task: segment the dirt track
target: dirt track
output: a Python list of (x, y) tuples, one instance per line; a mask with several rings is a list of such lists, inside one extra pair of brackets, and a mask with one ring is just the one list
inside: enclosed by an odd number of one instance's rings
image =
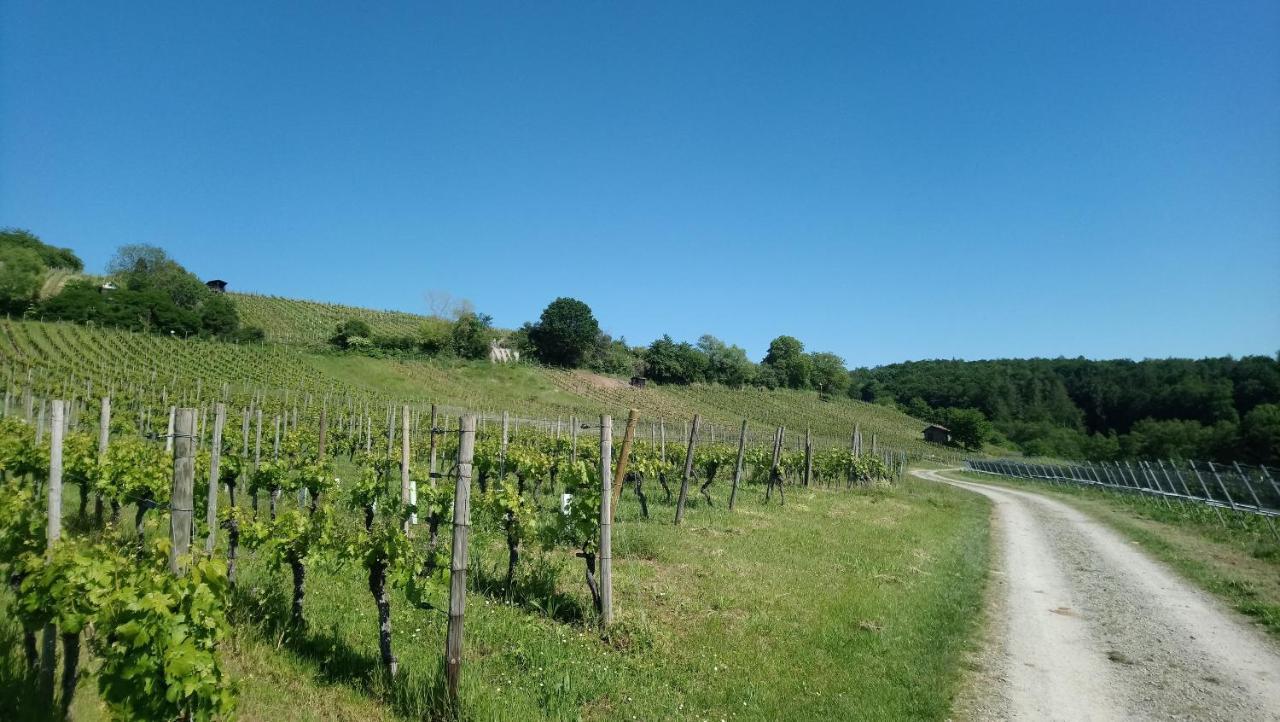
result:
[(951, 484), (983, 494), (995, 502), (992, 617), (988, 637), (963, 714), (977, 719), (1076, 720), (1186, 719), (1205, 720), (1280, 720), (1280, 648), (1206, 593), (1190, 586), (1129, 542), (1066, 504), (1038, 494), (944, 478), (945, 472), (918, 471), (919, 478)]

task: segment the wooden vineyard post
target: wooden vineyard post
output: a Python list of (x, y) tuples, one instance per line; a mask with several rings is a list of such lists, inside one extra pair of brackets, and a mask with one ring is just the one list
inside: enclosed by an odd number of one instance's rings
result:
[[(101, 403), (98, 436), (97, 459), (100, 466), (104, 464), (109, 446), (110, 434), (111, 402), (109, 396), (103, 396)], [(103, 505), (102, 493), (95, 493), (95, 523), (101, 523)]]
[(689, 432), (688, 441), (681, 486), (678, 498), (674, 524), (679, 525), (682, 521), (687, 498), (688, 488), (692, 473), (694, 449), (701, 415), (695, 414)]
[(182, 572), (181, 560), (188, 555), (191, 541), (193, 516), (194, 456), (193, 452), (195, 408), (183, 408), (176, 411), (175, 418), (173, 469), (173, 483), (170, 514), (171, 525), (170, 534), (171, 540), (170, 561), (169, 565), (171, 573), (179, 576)]
[[(51, 405), (51, 423), (49, 475), (47, 493), (47, 520), (46, 531), (47, 543), (46, 558), (51, 560), (57, 541), (61, 538), (62, 524), (62, 472), (63, 460), (62, 449), (64, 433), (63, 422), (65, 410), (63, 401), (54, 400)], [(56, 665), (56, 628), (51, 621), (43, 629), (40, 665), (40, 684), (42, 693), (48, 702), (53, 702), (53, 682)]]
[[(599, 547), (601, 619), (602, 626), (607, 628), (612, 622), (613, 615), (612, 604), (612, 572), (611, 541), (612, 519), (611, 487), (612, 447), (612, 417), (607, 415), (601, 415), (600, 446), (601, 497), (600, 508), (600, 532)], [(633, 427), (636, 412), (632, 411), (628, 428), (628, 435)], [(624, 462), (620, 458), (619, 467), (623, 466)]]
[(249, 437), (250, 419), (251, 413), (249, 407), (244, 407), (242, 414), (242, 459), (248, 460), (249, 450)]
[[(428, 477), (430, 486), (433, 492), (437, 485), (437, 465), (438, 435), (443, 432), (437, 428), (437, 406), (432, 403), (430, 414), (429, 445), (429, 456)], [(428, 518), (430, 551), (434, 553), (437, 543), (437, 536), (439, 520), (439, 516), (436, 511), (436, 505), (433, 504), (431, 513)]]
[(476, 431), (476, 415), (466, 415), (460, 419), (458, 461), (458, 474), (455, 491), (450, 582), (449, 614), (446, 643), (446, 676), (449, 701), (456, 709), (459, 697), (458, 692), (461, 669), (468, 551), (467, 546), (470, 523), (470, 490)]
[(736, 494), (741, 478), (743, 470), (747, 427), (747, 421), (745, 418), (742, 422), (734, 473), (732, 481), (731, 490), (728, 506), (729, 510), (733, 509), (735, 504)]
[(635, 429), (638, 419), (638, 413), (637, 409), (630, 409), (616, 469), (613, 475), (613, 483), (611, 505), (612, 518), (616, 518), (616, 509), (618, 505), (625, 477), (628, 470), (629, 460)]
[(396, 417), (394, 404), (390, 404), (388, 412), (387, 439), (387, 450), (386, 454), (387, 458), (392, 458), (394, 451), (394, 444), (395, 422)]
[[(409, 405), (405, 404), (402, 409), (401, 418), (402, 425), (401, 434), (401, 503), (407, 507), (416, 503), (416, 494), (412, 486), (410, 471), (410, 426), (411, 422)], [(408, 535), (411, 525), (417, 523), (417, 516), (415, 511), (412, 516), (406, 515), (402, 525), (403, 531)]]
[(498, 481), (499, 483), (505, 478), (506, 474), (507, 461), (510, 427), (510, 421), (509, 412), (504, 410), (501, 419), (501, 432)]
[[(252, 470), (256, 473), (260, 464), (261, 456), (262, 430), (262, 425), (263, 417), (262, 410), (259, 406), (256, 410), (255, 429), (254, 461)], [(255, 512), (256, 510), (256, 491), (255, 493)]]
[(785, 438), (785, 426), (779, 426), (776, 432), (771, 466), (769, 479), (766, 491), (766, 502), (770, 500), (771, 493), (775, 484), (777, 485), (780, 499), (780, 503), (785, 503), (783, 484), (779, 467)]
[(570, 416), (571, 447), (570, 452), (570, 464), (575, 463), (577, 458), (577, 442), (579, 426), (579, 422), (577, 416)]
[(805, 488), (809, 487), (812, 479), (813, 451), (812, 445), (811, 426), (806, 429), (804, 450), (805, 458), (804, 480), (803, 481)]
[(170, 406), (168, 418), (167, 430), (165, 438), (165, 452), (172, 454), (174, 449), (175, 417), (176, 419), (176, 406)]
[(323, 462), (326, 456), (327, 428), (327, 408), (322, 406), (319, 419), (318, 448), (318, 461)]
[(215, 416), (213, 433), (210, 452), (210, 472), (208, 481), (206, 522), (208, 529), (208, 533), (205, 546), (206, 553), (212, 555), (216, 545), (216, 531), (218, 526), (217, 515), (217, 505), (220, 459), (222, 447), (222, 438), (226, 417), (226, 409), (224, 403), (217, 403), (215, 407)]
[(665, 461), (666, 456), (665, 451), (666, 442), (665, 423), (665, 419), (660, 419), (659, 425), (660, 435), (660, 458)]

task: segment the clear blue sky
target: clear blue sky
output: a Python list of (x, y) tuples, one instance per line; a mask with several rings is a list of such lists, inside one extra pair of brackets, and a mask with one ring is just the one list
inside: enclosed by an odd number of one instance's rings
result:
[(77, 3), (0, 1), (0, 225), (20, 226), (79, 252), (96, 271), (123, 242), (160, 244), (201, 276), (226, 278), (235, 289), (421, 312), (426, 289), (448, 289), (513, 328), (561, 294), (586, 300), (609, 332), (643, 344), (664, 333), (689, 341), (708, 331), (761, 356), (771, 337), (786, 332), (855, 366), (923, 358), (1031, 356), (1147, 357), (1274, 353), (1280, 348), (1280, 2), (676, 3)]

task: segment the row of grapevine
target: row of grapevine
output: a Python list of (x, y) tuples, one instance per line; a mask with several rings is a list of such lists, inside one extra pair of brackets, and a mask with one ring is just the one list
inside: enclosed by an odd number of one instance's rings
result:
[[(677, 523), (692, 484), (698, 484), (694, 503), (717, 504), (714, 482), (733, 466), (731, 500), (741, 484), (764, 486), (766, 497), (792, 483), (848, 486), (893, 477), (906, 459), (888, 450), (860, 453), (856, 431), (854, 449), (783, 449), (784, 430), (776, 429), (772, 448), (747, 442), (746, 423), (737, 439), (710, 440), (694, 417), (685, 444), (637, 439), (614, 455), (609, 419), (601, 419), (599, 445), (580, 438), (581, 420), (519, 424), (505, 414), (487, 427), (471, 417), (450, 421), (435, 408), (390, 405), (385, 418), (376, 418), (353, 398), (291, 408), (264, 394), (251, 394), (245, 407), (154, 408), (141, 396), (129, 403), (101, 400), (96, 428), (86, 400), (48, 404), (54, 412), (0, 421), (0, 469), (11, 488), (0, 521), (16, 586), (23, 622), (30, 634), (52, 622), (66, 639), (86, 629), (101, 670), (113, 670), (109, 654), (129, 651), (131, 642), (112, 639), (98, 620), (118, 621), (113, 602), (81, 609), (75, 618), (58, 617), (72, 585), (75, 599), (123, 599), (159, 584), (200, 609), (173, 608), (147, 624), (172, 624), (171, 617), (198, 614), (209, 636), (191, 641), (201, 655), (199, 682), (174, 678), (165, 665), (146, 682), (160, 689), (180, 688), (166, 708), (130, 708), (133, 693), (108, 673), (97, 677), (103, 700), (122, 717), (216, 717), (229, 711), (233, 694), (216, 661), (217, 642), (225, 633), (225, 610), (238, 556), (247, 550), (289, 572), (293, 580), (292, 624), (304, 627), (307, 568), (315, 564), (361, 563), (378, 615), (379, 648), (388, 675), (398, 673), (390, 618), (391, 588), (400, 587), (412, 598), (449, 593), (452, 628), (447, 658), (453, 690), (461, 658), (461, 626), (465, 599), (466, 532), (471, 526), (471, 471), (474, 467), (476, 524), (503, 537), (508, 551), (507, 587), (514, 585), (524, 547), (567, 548), (583, 560), (584, 580), (602, 621), (612, 614), (609, 543), (614, 468), (620, 482), (632, 485), (644, 520), (651, 518), (644, 483), (657, 482), (671, 501), (671, 484), (680, 483)], [(79, 517), (85, 536), (41, 545), (29, 532), (40, 484), (54, 476), (55, 456), (69, 483), (80, 486)], [(173, 578), (160, 573), (165, 540), (143, 543), (159, 522), (147, 510), (171, 508), (170, 528), (207, 541), (185, 566), (192, 572)], [(210, 479), (181, 500), (175, 496), (168, 469), (178, 469), (185, 453), (196, 477)], [(105, 582), (93, 570), (150, 569), (123, 588), (112, 571), (110, 595), (91, 585)], [(120, 508), (132, 504), (137, 512), (132, 526), (119, 525)], [(454, 546), (446, 550), (438, 532), (446, 523), (454, 526)], [(242, 507), (240, 489), (250, 492), (251, 504)], [(351, 471), (343, 485), (338, 468)], [(191, 510), (207, 508), (203, 520)]]

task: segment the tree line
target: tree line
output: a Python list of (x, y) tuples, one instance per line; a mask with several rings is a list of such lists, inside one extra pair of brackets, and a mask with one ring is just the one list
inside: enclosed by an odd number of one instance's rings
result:
[[(1028, 454), (1099, 460), (1174, 457), (1280, 464), (1280, 359), (1269, 357), (1095, 361), (1077, 358), (974, 361), (932, 360), (850, 370), (834, 352), (811, 352), (794, 336), (778, 335), (758, 363), (742, 348), (706, 334), (693, 343), (665, 335), (646, 346), (634, 346), (603, 331), (588, 304), (565, 296), (549, 303), (537, 319), (509, 332), (494, 328), (490, 317), (463, 303), (451, 317), (427, 316), (414, 335), (379, 335), (359, 318), (340, 323), (329, 341), (334, 348), (355, 353), (486, 359), (494, 342), (521, 353), (522, 358), (557, 367), (580, 368), (611, 375), (640, 375), (662, 384), (716, 383), (731, 387), (814, 390), (828, 399), (845, 395), (868, 402), (894, 406), (915, 417), (949, 427), (954, 443), (975, 450), (989, 442), (1015, 446)], [(233, 298), (214, 292), (160, 248), (147, 245), (121, 246), (102, 276), (85, 276), (82, 262), (72, 250), (48, 245), (26, 230), (0, 229), (0, 305), (10, 314), (186, 336), (196, 335), (233, 340), (263, 340), (262, 329), (242, 326)]]
[(989, 422), (988, 440), (1016, 445), (1028, 454), (1099, 460), (1170, 457), (1280, 464), (1280, 359), (1263, 355), (1238, 358), (1120, 360), (1054, 359), (1018, 359), (975, 361), (940, 360), (909, 362), (852, 371), (850, 395), (866, 401), (896, 406), (915, 417), (942, 422), (960, 409), (979, 414)]
[(159, 247), (142, 244), (122, 245), (108, 264), (105, 276), (84, 275), (82, 261), (72, 250), (48, 245), (27, 230), (3, 228), (0, 232), (0, 303), (5, 313), (31, 318), (68, 321), (170, 335), (215, 337), (227, 340), (248, 341), (263, 340), (262, 330), (241, 325), (237, 308), (231, 298), (213, 291)]

